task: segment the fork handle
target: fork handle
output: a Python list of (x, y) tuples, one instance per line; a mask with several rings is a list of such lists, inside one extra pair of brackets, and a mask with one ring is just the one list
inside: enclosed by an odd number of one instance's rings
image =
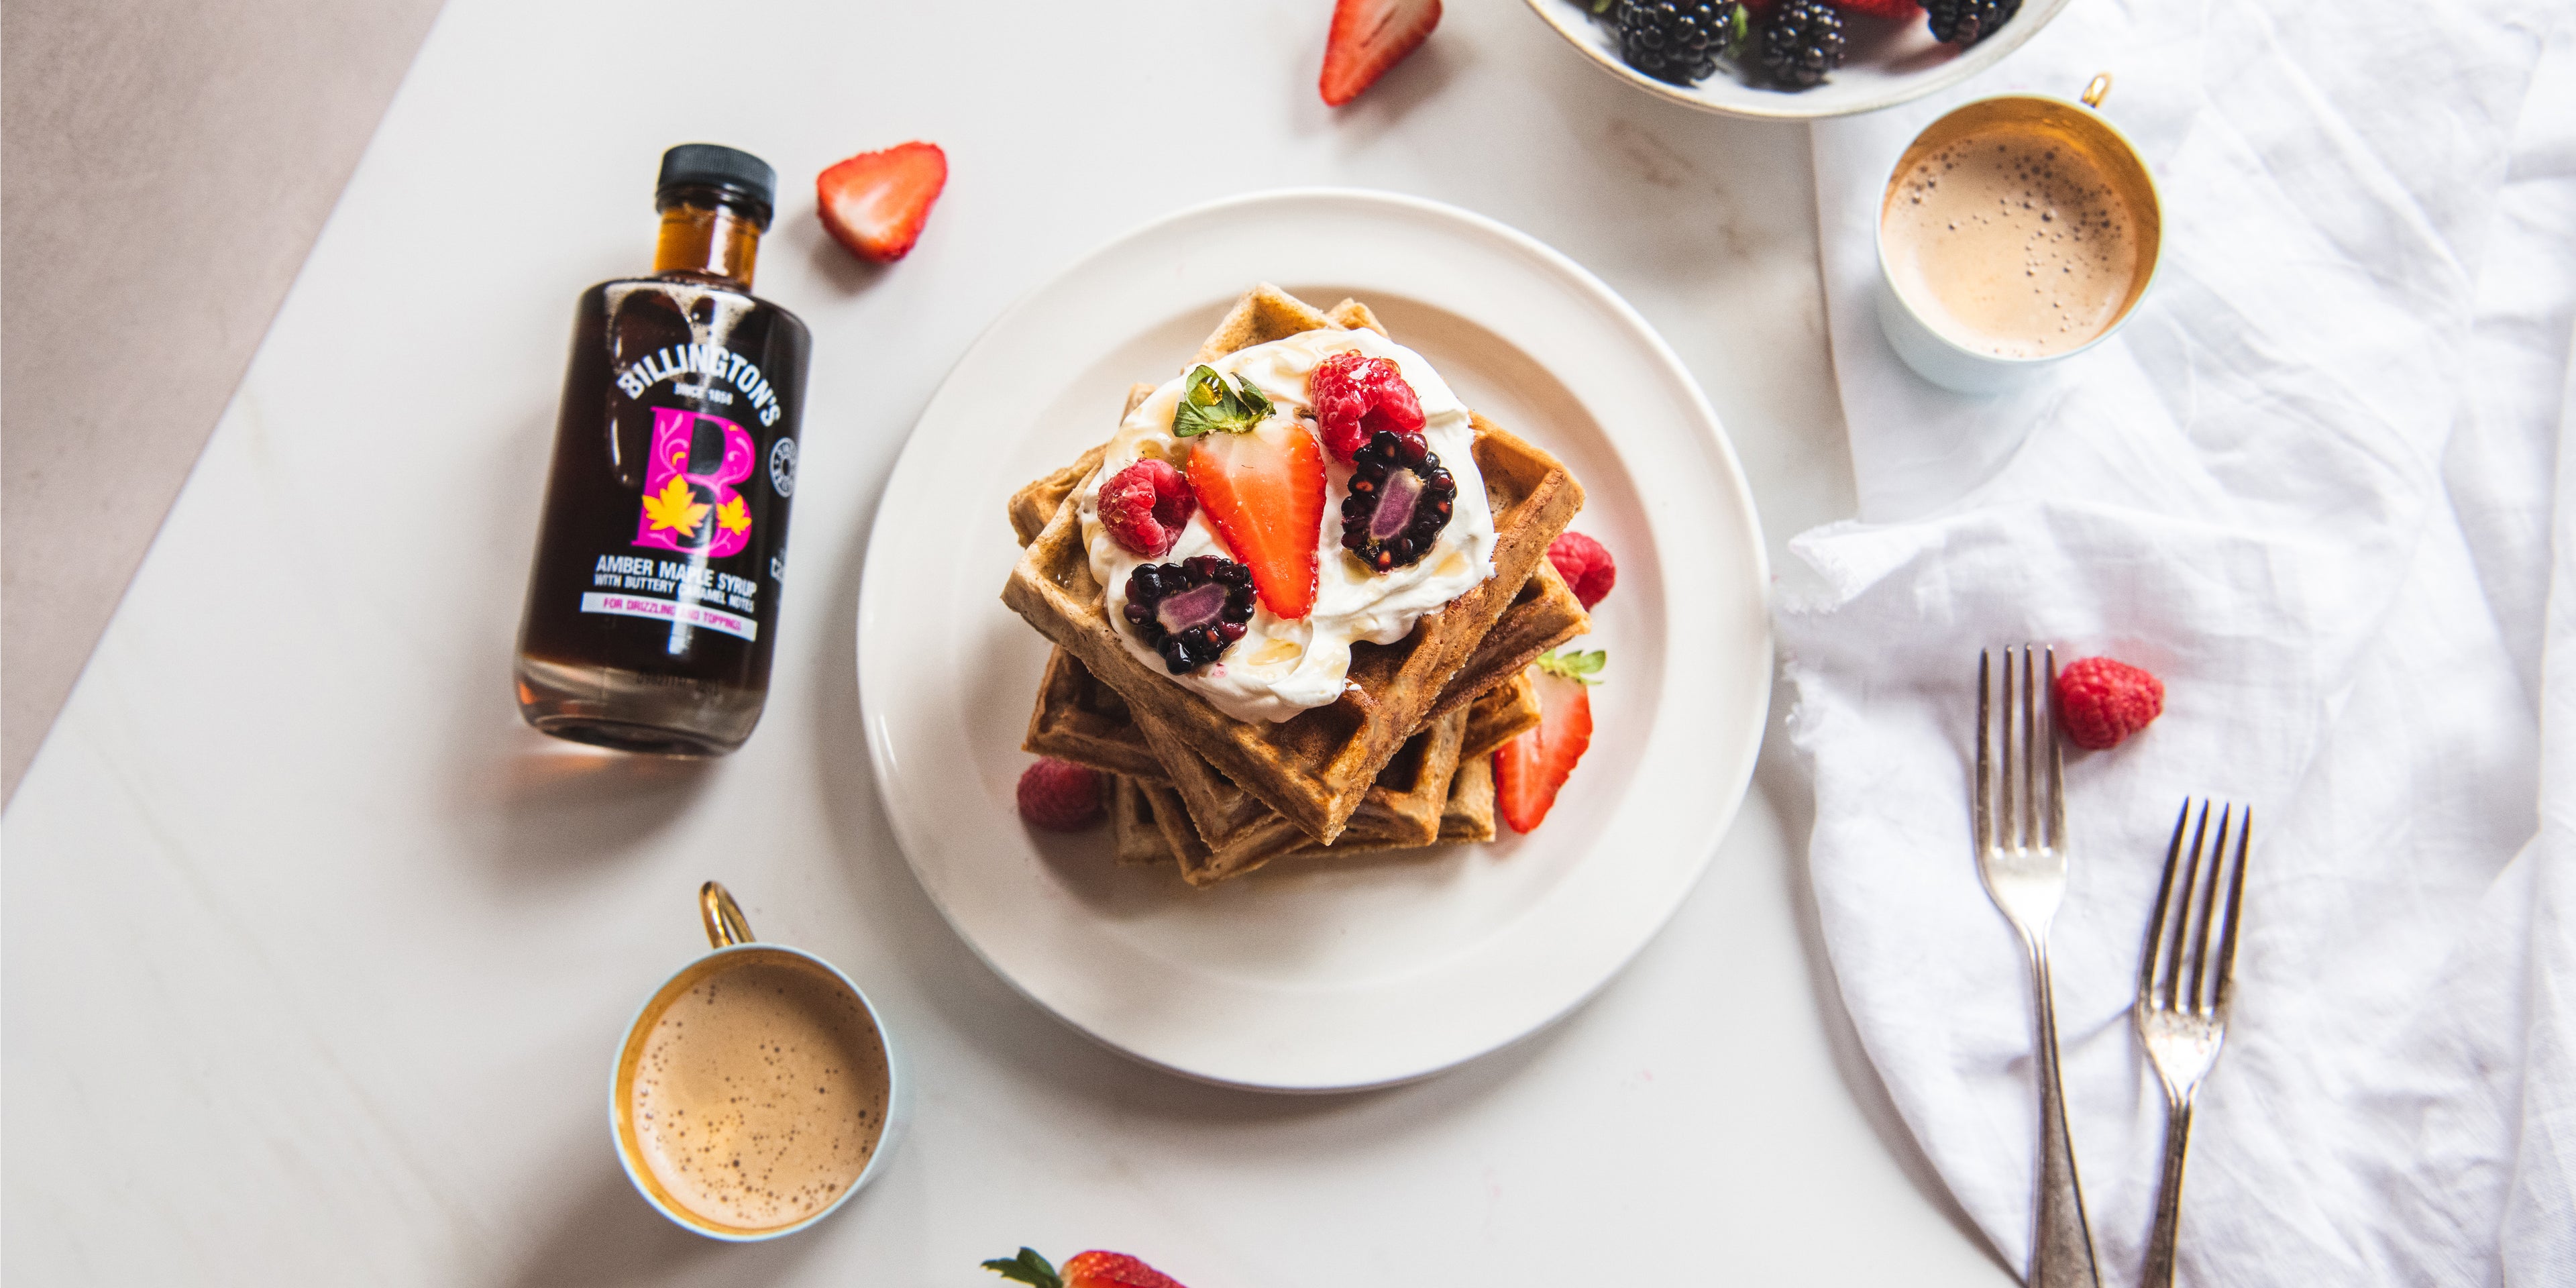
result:
[(2064, 1105), (2052, 987), (2045, 941), (2035, 937), (2029, 941), (2036, 1014), (2040, 1121), (2039, 1185), (2032, 1257), (2028, 1277), (2029, 1288), (2099, 1288), (2099, 1272), (2082, 1200)]
[(2174, 1280), (2180, 1201), (2188, 1137), (2193, 1117), (2193, 1101), (2186, 1096), (2169, 1097), (2169, 1112), (2154, 1231), (2149, 1245), (2143, 1282), (2144, 1288), (2170, 1288)]

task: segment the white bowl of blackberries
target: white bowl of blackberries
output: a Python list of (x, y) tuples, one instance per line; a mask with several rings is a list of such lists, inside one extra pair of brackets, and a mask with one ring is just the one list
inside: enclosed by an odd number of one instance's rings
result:
[(1644, 90), (1707, 111), (1748, 117), (1811, 118), (1877, 110), (1925, 95), (1983, 70), (2031, 38), (2068, 0), (1528, 0), (1531, 9), (1593, 62)]

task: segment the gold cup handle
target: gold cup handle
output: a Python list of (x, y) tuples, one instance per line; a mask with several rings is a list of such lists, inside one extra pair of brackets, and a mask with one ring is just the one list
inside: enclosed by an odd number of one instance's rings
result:
[(706, 931), (712, 947), (720, 949), (754, 941), (754, 937), (741, 910), (729, 892), (718, 882), (710, 880), (702, 886), (700, 894), (701, 909)]
[(2089, 108), (2098, 109), (2110, 90), (2113, 79), (2109, 72), (2099, 73), (2090, 80), (2080, 96), (2081, 101)]

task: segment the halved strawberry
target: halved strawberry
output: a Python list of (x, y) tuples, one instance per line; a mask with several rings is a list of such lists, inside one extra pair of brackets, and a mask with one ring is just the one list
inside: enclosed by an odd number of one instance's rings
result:
[(1313, 610), (1318, 584), (1318, 536), (1325, 506), (1325, 469), (1323, 451), (1312, 433), (1290, 417), (1273, 417), (1244, 432), (1216, 431), (1193, 437), (1187, 474), (1191, 488), (1236, 560), (1249, 567), (1257, 596), (1274, 616), (1299, 620)]
[(944, 152), (937, 145), (918, 141), (853, 156), (825, 169), (817, 178), (818, 215), (829, 232), (849, 250), (871, 261), (888, 264), (905, 256), (913, 247), (948, 175)]
[(1130, 1255), (1097, 1250), (1081, 1252), (1068, 1259), (1059, 1270), (1032, 1249), (1023, 1246), (1016, 1257), (986, 1260), (981, 1265), (1010, 1281), (1036, 1288), (1184, 1288), (1181, 1284)]
[(1184, 1288), (1179, 1283), (1131, 1255), (1094, 1250), (1079, 1253), (1066, 1261), (1061, 1269), (1066, 1288)]
[(1422, 44), (1441, 18), (1440, 0), (1336, 0), (1319, 87), (1324, 103), (1338, 107), (1354, 98)]
[(1531, 668), (1542, 710), (1540, 726), (1515, 738), (1494, 753), (1497, 804), (1506, 821), (1516, 832), (1527, 833), (1536, 829), (1548, 814), (1559, 791), (1591, 741), (1592, 727), (1588, 690), (1607, 657), (1599, 651), (1575, 654), (1558, 651), (1545, 655)]

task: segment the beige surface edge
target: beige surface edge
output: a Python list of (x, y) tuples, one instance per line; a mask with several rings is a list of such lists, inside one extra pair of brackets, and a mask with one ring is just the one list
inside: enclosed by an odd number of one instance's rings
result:
[(440, 0), (386, 0), (357, 6), (322, 0), (234, 0), (221, 4), (99, 4), (91, 0), (13, 0), (0, 14), (0, 388), (8, 393), (0, 430), (0, 792), (13, 795), (435, 18)]

